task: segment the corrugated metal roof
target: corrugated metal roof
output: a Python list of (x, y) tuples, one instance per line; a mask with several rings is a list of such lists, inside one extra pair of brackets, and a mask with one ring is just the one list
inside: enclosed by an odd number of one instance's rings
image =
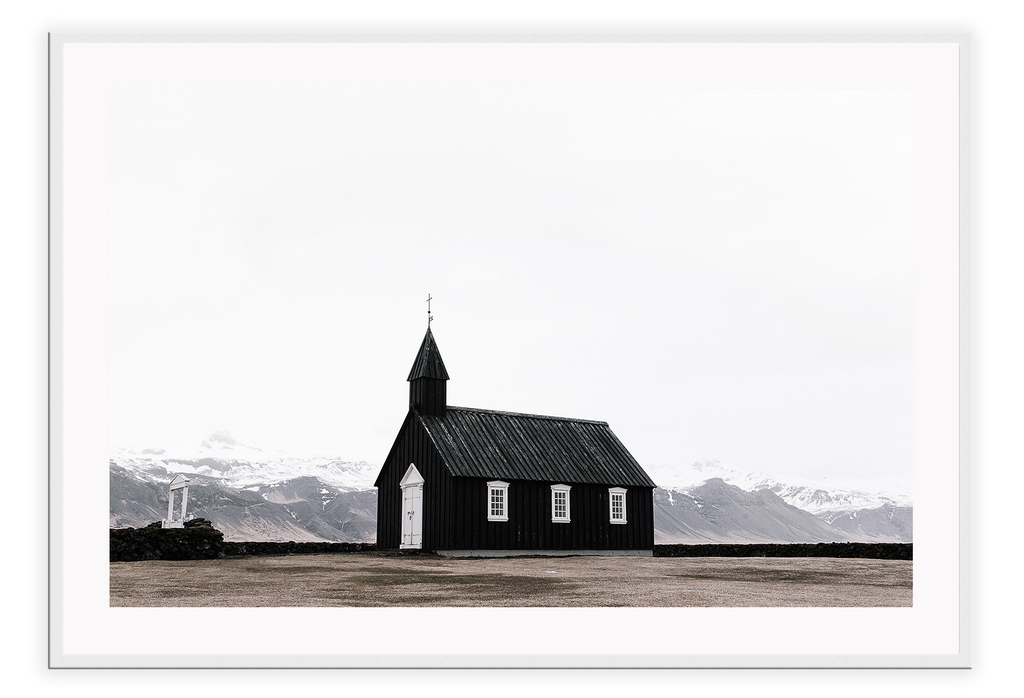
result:
[(460, 476), (542, 481), (571, 484), (580, 483), (651, 487), (655, 485), (605, 422), (572, 419), (448, 406), (444, 417), (417, 415), (453, 475)]
[(437, 379), (450, 380), (431, 331), (428, 325), (427, 331), (411, 370), (408, 381), (424, 377)]

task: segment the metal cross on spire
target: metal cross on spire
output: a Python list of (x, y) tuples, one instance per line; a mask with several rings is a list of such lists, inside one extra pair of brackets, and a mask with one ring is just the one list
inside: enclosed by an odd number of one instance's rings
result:
[(430, 303), (432, 299), (429, 293), (428, 294), (427, 302), (428, 304), (428, 329), (433, 318), (432, 317), (430, 307)]

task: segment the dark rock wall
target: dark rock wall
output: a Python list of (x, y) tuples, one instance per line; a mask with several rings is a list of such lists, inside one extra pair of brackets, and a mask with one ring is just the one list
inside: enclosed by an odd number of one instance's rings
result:
[(110, 562), (164, 559), (173, 560), (221, 559), (226, 557), (245, 556), (341, 553), (372, 551), (377, 547), (371, 543), (287, 542), (224, 542), (223, 533), (217, 530), (205, 519), (198, 518), (186, 522), (184, 528), (165, 529), (157, 522), (144, 528), (110, 529)]
[[(226, 557), (374, 552), (377, 545), (370, 543), (291, 542), (224, 542), (222, 533), (204, 519), (194, 519), (185, 523), (185, 528), (163, 529), (158, 522), (141, 529), (110, 529), (110, 561), (222, 559)], [(887, 543), (883, 544), (844, 542), (808, 544), (684, 544), (654, 545), (653, 552), (654, 557), (814, 557), (913, 560), (912, 543)]]
[(225, 556), (224, 551), (223, 534), (204, 519), (194, 519), (186, 522), (184, 528), (161, 528), (159, 522), (138, 529), (132, 528), (110, 529), (110, 561), (130, 561), (160, 559), (179, 560), (217, 559)]
[(376, 545), (372, 543), (292, 542), (261, 542), (226, 542), (224, 546), (225, 554), (229, 556), (257, 556), (336, 553), (367, 552), (376, 551)]
[(653, 553), (655, 557), (819, 557), (842, 558), (863, 558), (905, 560), (913, 560), (912, 543), (869, 543), (843, 542), (839, 543), (796, 544), (709, 544), (689, 545), (685, 544), (655, 545)]

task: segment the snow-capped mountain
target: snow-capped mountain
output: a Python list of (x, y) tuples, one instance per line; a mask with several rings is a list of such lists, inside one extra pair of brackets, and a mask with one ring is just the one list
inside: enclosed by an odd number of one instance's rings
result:
[(700, 484), (682, 491), (660, 488), (655, 490), (655, 538), (658, 543), (796, 543), (841, 542), (867, 539), (833, 527), (810, 513), (789, 504), (769, 490), (747, 491), (716, 478), (711, 478)]
[(897, 483), (856, 483), (825, 480), (811, 481), (798, 476), (777, 474), (743, 472), (725, 467), (715, 460), (694, 463), (688, 467), (668, 467), (647, 469), (659, 487), (679, 491), (686, 491), (715, 477), (749, 492), (770, 490), (786, 502), (826, 520), (831, 516), (838, 516), (862, 509), (873, 509), (885, 506), (896, 507), (912, 507), (911, 497)]
[(185, 474), (190, 480), (188, 514), (208, 519), (225, 534), (225, 540), (256, 541), (263, 540), (373, 542), (376, 534), (376, 492), (372, 486), (380, 466), (328, 456), (302, 456), (264, 449), (252, 444), (243, 444), (226, 431), (212, 433), (197, 448), (173, 450), (147, 448), (138, 451), (122, 448), (114, 449), (110, 457), (110, 526), (143, 526), (166, 517), (167, 484), (177, 473)]
[[(898, 483), (813, 482), (796, 476), (761, 473), (748, 473), (724, 467), (716, 460), (695, 463), (685, 468), (652, 468), (647, 470), (659, 487), (655, 496), (656, 520), (662, 522), (660, 537), (680, 542), (715, 540), (764, 540), (776, 536), (778, 542), (804, 540), (842, 540), (892, 542), (912, 542), (913, 507), (911, 497)], [(812, 515), (826, 527), (802, 525), (781, 534), (776, 521), (764, 519), (764, 514), (777, 519), (782, 510), (765, 508), (763, 501), (748, 500), (722, 485), (729, 485), (747, 494), (760, 495), (772, 493), (785, 504)], [(744, 518), (745, 532), (732, 527), (727, 531), (719, 524), (723, 517), (707, 515), (717, 508), (705, 506), (709, 490), (718, 496), (727, 491), (732, 493), (730, 507), (750, 507)], [(751, 520), (751, 511), (758, 515)]]
[(147, 448), (137, 452), (124, 448), (113, 449), (111, 460), (131, 473), (148, 480), (153, 474), (180, 473), (188, 475), (200, 475), (220, 480), (224, 486), (239, 489), (248, 489), (265, 485), (279, 484), (299, 477), (315, 477), (326, 484), (344, 491), (371, 490), (380, 466), (361, 461), (354, 462), (327, 455), (304, 456), (263, 449), (255, 445), (240, 443), (230, 432), (218, 431), (209, 436), (195, 449), (174, 451)]

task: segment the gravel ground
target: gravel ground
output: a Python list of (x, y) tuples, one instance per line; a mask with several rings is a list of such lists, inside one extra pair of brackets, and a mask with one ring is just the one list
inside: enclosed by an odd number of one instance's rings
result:
[(456, 559), (425, 555), (408, 556), (389, 553), (363, 553), (254, 557), (221, 560), (110, 562), (110, 606), (297, 607), (436, 606), (617, 607), (871, 607), (912, 605), (912, 561), (820, 558), (671, 558), (605, 557)]

